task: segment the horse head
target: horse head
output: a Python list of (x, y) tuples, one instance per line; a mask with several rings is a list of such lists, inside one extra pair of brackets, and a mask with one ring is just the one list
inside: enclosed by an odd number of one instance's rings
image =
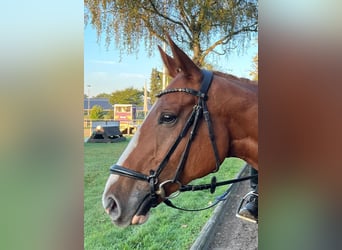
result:
[[(147, 219), (150, 208), (156, 206), (175, 192), (183, 185), (217, 170), (219, 165), (230, 152), (230, 131), (227, 127), (230, 123), (225, 106), (227, 96), (223, 97), (222, 85), (226, 79), (218, 74), (202, 70), (168, 37), (173, 56), (169, 56), (158, 46), (163, 62), (167, 69), (168, 73), (173, 79), (165, 90), (158, 95), (158, 99), (149, 112), (144, 121), (133, 137), (116, 164), (111, 167), (111, 173), (108, 179), (103, 193), (102, 202), (104, 207), (114, 224), (125, 227), (131, 224), (143, 224)], [(232, 106), (235, 101), (231, 97), (230, 101)]]

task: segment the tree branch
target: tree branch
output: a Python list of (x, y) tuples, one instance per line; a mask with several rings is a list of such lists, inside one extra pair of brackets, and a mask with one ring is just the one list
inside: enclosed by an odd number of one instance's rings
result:
[(204, 61), (204, 59), (210, 52), (214, 51), (214, 50), (218, 45), (225, 44), (229, 43), (233, 38), (236, 35), (242, 32), (255, 32), (257, 31), (257, 27), (253, 28), (255, 29), (249, 29), (252, 27), (255, 25), (256, 25), (256, 23), (247, 27), (244, 27), (239, 30), (232, 32), (218, 40), (203, 52), (200, 60), (203, 61)]
[(154, 4), (153, 1), (149, 0), (149, 2), (151, 5), (156, 14), (163, 18), (164, 18), (169, 21), (180, 26), (184, 31), (188, 37), (192, 37), (191, 36), (185, 27), (184, 24), (179, 21), (173, 19), (165, 15), (158, 10)]

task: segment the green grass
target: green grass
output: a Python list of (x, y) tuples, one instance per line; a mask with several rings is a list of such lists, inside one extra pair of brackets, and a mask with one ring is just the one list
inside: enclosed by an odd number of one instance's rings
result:
[[(184, 212), (170, 208), (163, 204), (151, 210), (150, 218), (146, 223), (140, 226), (132, 226), (124, 229), (114, 226), (105, 212), (102, 206), (101, 197), (106, 181), (109, 175), (109, 166), (116, 162), (118, 158), (128, 143), (128, 141), (117, 143), (85, 143), (84, 153), (85, 157), (84, 184), (84, 248), (89, 250), (100, 249), (189, 249), (198, 236), (202, 228), (210, 217), (214, 208), (199, 212)], [(215, 194), (210, 194), (208, 190), (195, 192), (186, 192), (173, 200), (173, 204), (188, 208), (198, 208), (206, 206), (215, 200), (215, 197), (223, 193), (228, 187), (218, 187)], [(215, 174), (219, 181), (234, 178), (244, 164), (242, 160), (232, 158), (226, 160), (222, 165), (219, 172)], [(194, 183), (209, 183), (212, 174), (204, 178), (194, 181)]]

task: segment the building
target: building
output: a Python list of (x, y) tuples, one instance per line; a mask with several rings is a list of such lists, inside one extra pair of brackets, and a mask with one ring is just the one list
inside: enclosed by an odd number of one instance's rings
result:
[[(102, 107), (103, 109), (103, 111), (109, 112), (109, 111), (113, 112), (113, 105), (109, 103), (109, 98), (84, 98), (84, 114), (87, 115), (89, 110), (89, 114), (93, 106), (97, 105)], [(89, 102), (89, 108), (88, 105), (88, 100)]]

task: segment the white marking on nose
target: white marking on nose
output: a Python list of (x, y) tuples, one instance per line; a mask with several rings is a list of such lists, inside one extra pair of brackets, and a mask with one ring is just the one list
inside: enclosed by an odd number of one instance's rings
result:
[(107, 203), (106, 202), (107, 197), (108, 195), (108, 191), (111, 186), (119, 179), (119, 175), (111, 174), (110, 174), (109, 178), (107, 180), (104, 191), (102, 197), (102, 203), (104, 208), (106, 208)]
[(134, 135), (126, 148), (120, 157), (117, 163), (117, 165), (121, 165), (122, 166), (124, 161), (127, 159), (130, 154), (135, 148), (137, 145), (139, 140), (140, 130), (138, 129), (136, 133)]
[(105, 190), (109, 189), (111, 185), (112, 186), (118, 179), (119, 177), (119, 175), (111, 174), (110, 175), (107, 181), (105, 186)]
[[(130, 141), (128, 145), (122, 154), (117, 162), (117, 165), (123, 166), (123, 164), (128, 157), (136, 147), (138, 145), (140, 133), (140, 129), (138, 129)], [(113, 194), (110, 194), (109, 191), (110, 187), (119, 179), (119, 175), (111, 174), (110, 175), (106, 183), (104, 191), (102, 197), (102, 202), (105, 209), (106, 209), (107, 202), (106, 199), (112, 195), (113, 197)], [(153, 105), (150, 111), (148, 115), (151, 113), (151, 110), (156, 106), (154, 105)], [(143, 125), (142, 123), (141, 127)]]
[[(136, 147), (138, 145), (140, 133), (140, 129), (139, 127), (126, 148), (122, 154), (117, 162), (117, 165), (123, 166), (124, 161), (126, 160), (131, 153)], [(152, 112), (152, 111), (156, 106), (156, 104), (154, 104), (151, 108), (149, 112), (145, 118), (141, 126), (143, 126), (145, 122)]]
[[(126, 148), (120, 157), (117, 163), (117, 165), (123, 166), (124, 161), (127, 159), (130, 154), (136, 147), (138, 145), (140, 133), (140, 129), (138, 129), (134, 135)], [(151, 108), (145, 119), (141, 125), (142, 127), (145, 121), (149, 116), (150, 115), (152, 110), (154, 109), (156, 105), (154, 104)]]

